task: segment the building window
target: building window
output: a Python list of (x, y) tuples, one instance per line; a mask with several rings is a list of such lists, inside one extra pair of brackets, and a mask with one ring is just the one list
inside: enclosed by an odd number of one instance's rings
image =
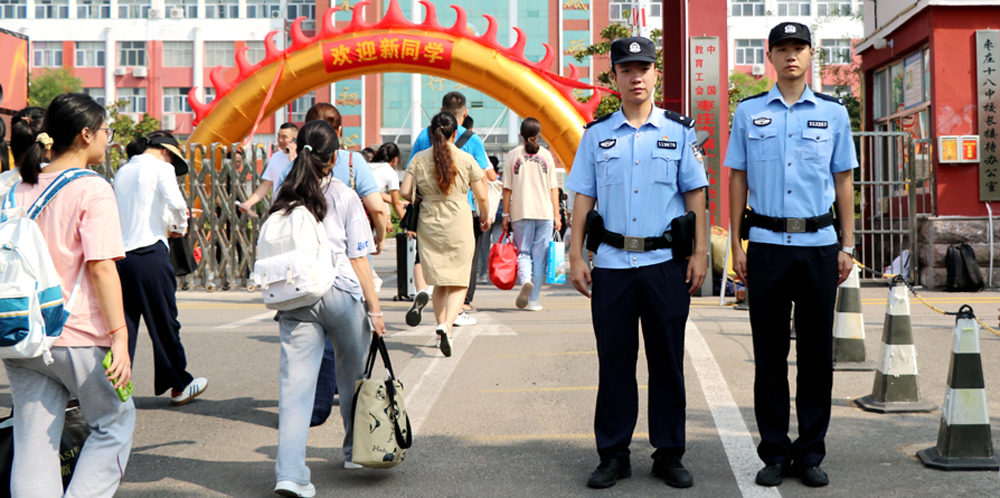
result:
[(302, 29), (315, 29), (315, 1), (311, 0), (287, 0), (287, 20), (292, 21), (303, 16), (306, 18), (302, 24)]
[(118, 88), (118, 101), (124, 101), (123, 105), (119, 107), (119, 112), (130, 113), (146, 113), (146, 87), (140, 87), (138, 88)]
[(827, 64), (847, 64), (851, 63), (851, 40), (831, 40), (827, 39), (821, 41), (823, 62)]
[(33, 67), (61, 67), (63, 63), (63, 55), (62, 42), (33, 42)]
[(216, 97), (216, 92), (214, 87), (204, 88), (205, 100), (205, 104), (208, 104), (214, 101)]
[(229, 41), (222, 42), (205, 42), (205, 67), (214, 67), (219, 66), (230, 67), (234, 66), (235, 54), (234, 43)]
[(35, 15), (36, 19), (65, 19), (69, 17), (69, 7), (68, 0), (36, 0), (35, 5)]
[(76, 42), (75, 67), (105, 67), (105, 46), (104, 42)]
[(315, 103), (315, 92), (311, 92), (300, 97), (291, 103), (290, 108), (290, 122), (303, 122), (308, 111)]
[(0, 18), (5, 19), (25, 19), (27, 16), (27, 5), (26, 0), (0, 0)]
[(189, 88), (169, 88), (164, 88), (163, 109), (163, 113), (191, 113), (192, 111), (188, 101), (187, 96), (191, 89)]
[(248, 41), (247, 44), (248, 49), (246, 52), (246, 59), (251, 64), (256, 64), (262, 61), (266, 56), (266, 49), (263, 41)]
[(745, 65), (760, 64), (764, 64), (764, 40), (735, 40), (735, 64)]
[(783, 0), (778, 3), (778, 16), (809, 16), (810, 14), (811, 0)]
[(824, 84), (822, 87), (824, 94), (836, 96), (848, 96), (852, 95), (851, 85), (830, 85)]
[(105, 90), (102, 86), (101, 88), (84, 88), (84, 93), (88, 95), (98, 103), (102, 106), (106, 106)]
[(78, 12), (77, 17), (80, 19), (109, 19), (111, 10), (110, 0), (77, 0), (77, 6)]
[(247, 10), (247, 18), (277, 18), (281, 17), (281, 9), (280, 2), (276, 0), (247, 0), (246, 6)]
[(831, 1), (817, 0), (817, 14), (820, 16), (848, 16), (852, 15), (852, 5), (850, 1)]
[(765, 16), (765, 5), (763, 0), (732, 0), (732, 16), (736, 17), (745, 16)]
[(118, 42), (119, 56), (119, 66), (145, 66), (146, 42), (131, 41), (131, 42), (126, 41), (124, 42)]
[(118, 17), (121, 18), (148, 18), (151, 7), (151, 0), (119, 0), (118, 5), (119, 10)]
[(206, 6), (205, 18), (216, 19), (231, 19), (239, 17), (239, 12), (238, 1), (234, 0), (206, 0), (205, 6)]
[(163, 66), (168, 67), (193, 67), (193, 43), (189, 41), (166, 41), (162, 43), (164, 48)]
[[(198, 16), (198, 11), (197, 0), (169, 0), (165, 5), (166, 15), (171, 18), (179, 18), (196, 19)], [(179, 10), (179, 13), (175, 14), (175, 10)]]

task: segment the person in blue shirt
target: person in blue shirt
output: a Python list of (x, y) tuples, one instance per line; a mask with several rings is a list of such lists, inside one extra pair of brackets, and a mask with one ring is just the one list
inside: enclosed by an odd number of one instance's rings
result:
[[(629, 447), (639, 411), (636, 369), (641, 321), (649, 374), (649, 438), (653, 448), (653, 473), (672, 487), (692, 487), (693, 478), (680, 462), (685, 450), (686, 397), (683, 370), (685, 329), (690, 306), (690, 295), (701, 287), (707, 272), (707, 247), (705, 222), (707, 177), (690, 118), (654, 107), (653, 98), (657, 79), (655, 44), (649, 39), (638, 37), (615, 40), (611, 46), (612, 76), (622, 96), (622, 108), (587, 125), (565, 187), (575, 192), (570, 260), (572, 283), (580, 293), (590, 298), (600, 371), (594, 427), (600, 464), (591, 475), (587, 486), (604, 489), (631, 475)], [(592, 271), (583, 256), (584, 226), (595, 205), (606, 230), (590, 230), (588, 248), (599, 242)], [(686, 225), (694, 237), (694, 250), (689, 262), (681, 255), (691, 252), (691, 240), (671, 228), (675, 219), (688, 220), (684, 212), (693, 212), (693, 226)]]
[[(848, 115), (841, 99), (813, 92), (805, 82), (814, 52), (808, 27), (798, 23), (780, 23), (770, 31), (767, 56), (779, 76), (771, 90), (742, 100), (736, 107), (725, 164), (730, 170), (730, 221), (733, 234), (745, 233), (749, 224), (749, 245), (746, 253), (738, 237), (732, 239), (733, 268), (752, 294), (749, 305), (755, 360), (754, 408), (761, 439), (757, 453), (766, 466), (755, 477), (760, 486), (778, 486), (783, 476), (798, 475), (806, 486), (827, 486), (829, 478), (819, 466), (826, 454), (824, 440), (830, 421), (833, 374), (832, 355), (832, 330), (837, 286), (845, 280), (852, 269), (854, 250), (854, 210), (852, 170), (858, 166)], [(790, 409), (787, 359), (790, 348), (790, 313), (795, 302), (797, 370), (796, 411), (799, 437), (793, 442), (788, 436)], [(840, 223), (839, 242), (831, 207), (834, 203)], [(743, 219), (746, 205), (752, 210)]]
[[(498, 178), (485, 152), (485, 147), (481, 138), (471, 130), (462, 126), (458, 126), (455, 144), (459, 149), (472, 155), (486, 175), (482, 180), (485, 188), (490, 181), (494, 181)], [(472, 310), (472, 302), (475, 294), (477, 280), (476, 276), (479, 257), (478, 251), (474, 253), (470, 281), (464, 303), (463, 310), (455, 321), (454, 326), (470, 326), (476, 324), (476, 320), (465, 312)], [(441, 112), (449, 112), (461, 123), (469, 122), (466, 97), (461, 92), (449, 92), (443, 97), (442, 102)], [(431, 142), (426, 128), (424, 128), (413, 143), (410, 160), (418, 153), (431, 148)], [(476, 213), (476, 205), (471, 188), (468, 195), (468, 201), (473, 214), (473, 227), (476, 246), (480, 244), (482, 236), (479, 219)], [(414, 305), (408, 313), (415, 311), (418, 302), (426, 302), (425, 298), (420, 300), (415, 298)], [(485, 215), (491, 216), (492, 212)]]
[[(374, 241), (376, 245), (375, 255), (380, 254), (383, 248), (388, 212), (388, 208), (382, 199), (378, 186), (367, 162), (361, 153), (344, 150), (338, 150), (335, 157), (335, 164), (331, 172), (332, 176), (350, 187), (358, 194), (372, 223), (374, 232)], [(327, 338), (318, 378), (310, 426), (322, 425), (330, 415), (337, 390), (335, 356), (332, 342)], [(328, 103), (318, 103), (307, 111), (306, 121), (323, 120), (333, 126), (339, 136), (343, 136), (342, 117), (336, 107)], [(345, 468), (361, 468), (351, 462), (345, 462)]]

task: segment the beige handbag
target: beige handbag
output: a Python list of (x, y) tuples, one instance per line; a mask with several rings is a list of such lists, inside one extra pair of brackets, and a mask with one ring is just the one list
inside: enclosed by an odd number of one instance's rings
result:
[[(405, 409), (402, 384), (395, 378), (384, 341), (381, 337), (375, 336), (371, 345), (363, 378), (356, 381), (353, 410), (353, 462), (369, 468), (391, 468), (403, 461), (405, 451), (412, 446), (412, 433), (408, 416)], [(387, 380), (372, 380), (371, 376), (378, 355), (381, 355), (388, 374)]]

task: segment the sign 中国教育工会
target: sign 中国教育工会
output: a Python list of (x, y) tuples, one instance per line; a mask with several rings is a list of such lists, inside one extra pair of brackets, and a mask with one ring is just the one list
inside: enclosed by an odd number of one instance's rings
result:
[(721, 223), (721, 208), (722, 204), (721, 189), (720, 159), (721, 155), (720, 124), (721, 98), (724, 92), (728, 96), (728, 88), (720, 88), (720, 46), (718, 37), (690, 37), (689, 53), (690, 114), (695, 123), (695, 130), (708, 133), (708, 138), (701, 147), (704, 151), (703, 161), (709, 181), (708, 196), (710, 223), (714, 226)]
[(976, 52), (977, 94), (978, 98), (979, 164), (980, 201), (993, 201), (1000, 200), (1000, 156), (997, 151), (997, 130), (1000, 126), (1000, 115), (997, 111), (1000, 106), (1000, 46), (1000, 30), (977, 30), (975, 38)]

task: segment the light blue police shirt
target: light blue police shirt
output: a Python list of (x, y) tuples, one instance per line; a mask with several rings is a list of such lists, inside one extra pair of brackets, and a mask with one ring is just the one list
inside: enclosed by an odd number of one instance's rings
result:
[[(630, 125), (620, 110), (589, 125), (581, 141), (565, 189), (597, 199), (596, 207), (608, 231), (635, 237), (657, 237), (669, 230), (671, 221), (687, 212), (683, 193), (708, 186), (707, 176), (699, 154), (695, 152), (695, 132), (690, 119), (674, 114), (686, 124), (667, 117), (664, 110), (654, 107), (646, 122), (637, 129)], [(602, 243), (594, 259), (595, 267), (611, 269), (635, 268), (663, 263), (672, 259), (672, 249), (662, 249), (646, 252), (629, 252)]]
[[(380, 190), (368, 164), (360, 153), (342, 150), (338, 150), (336, 153), (335, 165), (331, 172), (332, 176), (347, 185), (351, 187), (349, 155), (353, 155), (354, 183), (354, 189), (361, 199)], [(284, 181), (291, 169), (294, 162), (288, 165), (281, 175), (278, 182), (275, 186), (274, 190), (276, 193)]]
[[(460, 149), (472, 155), (479, 165), (481, 169), (485, 170), (492, 167), (492, 163), (489, 160), (485, 152), (485, 147), (481, 138), (477, 134), (473, 134)], [(418, 136), (413, 145), (410, 158), (410, 162), (417, 153), (431, 148), (432, 145), (429, 138), (428, 129), (424, 128)], [(476, 206), (472, 189), (470, 188), (468, 194), (468, 201), (472, 210), (476, 210)], [(459, 125), (456, 132), (456, 141), (464, 134), (466, 129)]]
[[(834, 173), (848, 171), (858, 166), (848, 113), (838, 98), (815, 94), (807, 85), (798, 102), (788, 106), (775, 84), (769, 92), (743, 100), (737, 105), (724, 166), (729, 168), (746, 171), (749, 191), (748, 204), (755, 212), (767, 216), (785, 218), (806, 218), (828, 213), (835, 200)], [(750, 242), (794, 246), (824, 246), (838, 243), (835, 227), (830, 226), (813, 233), (780, 233), (757, 227), (750, 229)]]

